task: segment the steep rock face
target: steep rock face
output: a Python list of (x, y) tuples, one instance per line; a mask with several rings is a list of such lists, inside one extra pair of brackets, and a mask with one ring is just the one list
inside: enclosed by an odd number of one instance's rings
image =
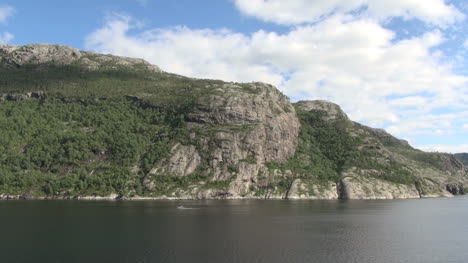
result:
[[(194, 110), (187, 115), (188, 127), (190, 134), (190, 145), (173, 152), (167, 160), (157, 165), (157, 174), (163, 172), (179, 175), (187, 175), (199, 168), (201, 173), (210, 175), (209, 182), (229, 182), (225, 195), (230, 198), (255, 198), (261, 195), (270, 198), (284, 198), (285, 193), (270, 191), (259, 193), (262, 181), (258, 177), (269, 173), (264, 164), (271, 162), (284, 162), (294, 155), (300, 127), (294, 108), (286, 97), (271, 85), (260, 83), (252, 83), (242, 86), (230, 83), (219, 86), (212, 92), (199, 100)], [(196, 162), (188, 160), (198, 155), (199, 152), (205, 162), (204, 167), (199, 167), (200, 158), (195, 158)], [(190, 164), (190, 173), (187, 173), (187, 168), (177, 169), (182, 161)], [(196, 195), (206, 196), (208, 194), (196, 193)], [(220, 193), (215, 193), (218, 197)]]
[(124, 67), (145, 70), (152, 72), (163, 72), (156, 66), (152, 65), (144, 60), (140, 59), (99, 54), (85, 51), (81, 51), (75, 48), (61, 45), (37, 44), (31, 44), (26, 46), (0, 45), (0, 63), (5, 66), (10, 67), (19, 67), (27, 65), (38, 65), (40, 70), (52, 65), (56, 66), (71, 65), (76, 65), (89, 70), (106, 69), (111, 69), (119, 67)]
[(186, 176), (192, 174), (197, 168), (201, 162), (201, 158), (196, 149), (193, 145), (189, 146), (184, 146), (177, 144), (171, 151), (171, 156), (166, 167), (165, 172), (173, 174), (182, 176)]
[[(217, 93), (212, 94), (199, 103), (197, 110), (188, 116), (188, 120), (196, 124), (224, 126), (232, 131), (221, 131), (213, 134), (218, 142), (233, 140), (233, 144), (223, 145), (231, 149), (218, 151), (215, 155), (222, 158), (218, 161), (229, 163), (235, 163), (239, 161), (239, 157), (246, 159), (250, 153), (258, 163), (277, 161), (285, 161), (294, 154), (296, 141), (299, 131), (300, 124), (295, 114), (294, 108), (290, 103), (287, 97), (282, 94), (272, 86), (264, 83), (250, 83), (247, 91), (243, 88), (234, 84), (226, 84), (219, 88)], [(231, 152), (237, 152), (236, 149), (243, 153), (231, 155)], [(245, 131), (232, 132), (237, 128)], [(235, 138), (238, 134), (243, 138)]]
[(247, 196), (251, 194), (251, 189), (258, 180), (257, 176), (259, 172), (263, 167), (262, 165), (244, 163), (240, 163), (238, 167), (238, 171), (236, 175), (234, 180), (229, 185), (229, 189), (228, 191), (230, 195), (235, 196)]

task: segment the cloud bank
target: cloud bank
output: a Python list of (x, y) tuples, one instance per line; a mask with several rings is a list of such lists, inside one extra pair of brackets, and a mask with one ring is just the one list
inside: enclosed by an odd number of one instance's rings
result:
[(443, 26), (462, 20), (465, 16), (452, 5), (448, 5), (442, 0), (426, 0), (422, 1), (418, 0), (329, 0), (325, 1), (319, 0), (290, 0), (286, 1), (280, 0), (235, 0), (235, 3), (239, 10), (245, 14), (251, 16), (270, 22), (281, 24), (299, 24), (309, 22), (315, 22), (326, 16), (336, 13), (352, 13), (357, 16), (385, 20), (392, 17), (402, 17), (406, 19), (416, 18), (436, 25)]

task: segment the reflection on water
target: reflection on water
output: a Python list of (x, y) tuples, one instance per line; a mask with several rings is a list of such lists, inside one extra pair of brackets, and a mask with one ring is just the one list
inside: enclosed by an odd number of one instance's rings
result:
[(448, 199), (396, 200), (392, 201), (260, 201), (256, 200), (234, 201), (128, 201), (124, 202), (80, 201), (0, 201), (0, 262), (468, 262), (468, 208), (468, 196)]

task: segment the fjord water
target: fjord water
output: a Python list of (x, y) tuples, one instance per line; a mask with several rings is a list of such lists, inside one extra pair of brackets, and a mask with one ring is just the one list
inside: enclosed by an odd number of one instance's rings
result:
[(158, 201), (0, 201), (0, 262), (251, 262), (468, 262), (468, 196), (457, 198), (380, 201)]

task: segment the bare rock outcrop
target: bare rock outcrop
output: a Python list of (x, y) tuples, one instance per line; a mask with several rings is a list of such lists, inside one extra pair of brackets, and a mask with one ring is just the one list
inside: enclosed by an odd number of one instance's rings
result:
[(152, 188), (151, 178), (161, 173), (168, 173), (178, 176), (190, 176), (204, 159), (206, 164), (202, 169), (201, 173), (209, 176), (210, 182), (224, 182), (228, 185), (223, 196), (218, 192), (204, 192), (200, 189), (188, 194), (198, 198), (215, 195), (219, 198), (256, 198), (260, 192), (267, 198), (284, 198), (286, 193), (269, 189), (266, 193), (262, 193), (262, 185), (259, 175), (265, 175), (269, 178), (269, 171), (264, 164), (271, 162), (285, 162), (295, 154), (300, 125), (293, 107), (286, 96), (270, 85), (262, 83), (239, 84), (227, 83), (219, 86), (211, 93), (201, 98), (192, 112), (187, 115), (188, 128), (190, 135), (191, 146), (175, 145), (168, 158), (158, 163), (146, 179), (146, 185)]
[[(225, 84), (198, 103), (196, 111), (189, 114), (188, 119), (193, 123), (208, 126), (218, 125), (221, 129), (213, 134), (213, 139), (221, 144), (220, 151), (215, 151), (214, 157), (222, 157), (220, 161), (228, 163), (236, 163), (241, 158), (246, 158), (251, 155), (260, 163), (275, 161), (285, 161), (294, 154), (300, 125), (295, 113), (295, 110), (287, 98), (271, 85), (260, 83), (249, 83), (247, 87), (234, 84)], [(229, 143), (223, 145), (222, 141), (229, 141)]]
[(300, 101), (295, 104), (301, 109), (305, 111), (320, 111), (326, 113), (324, 120), (328, 121), (331, 120), (343, 119), (348, 120), (348, 116), (345, 113), (341, 108), (340, 106), (332, 102), (321, 100), (316, 100), (312, 101)]
[(465, 193), (465, 189), (463, 184), (459, 183), (455, 184), (447, 184), (446, 186), (446, 190), (452, 194), (455, 195), (464, 195)]
[(166, 160), (156, 165), (143, 180), (143, 184), (147, 190), (151, 191), (157, 186), (153, 179), (158, 176), (164, 174), (168, 174), (179, 177), (188, 176), (195, 172), (201, 162), (201, 158), (194, 145), (190, 145), (186, 146), (178, 143), (171, 148), (170, 157)]
[(292, 200), (296, 199), (319, 200), (337, 200), (339, 197), (338, 193), (337, 184), (332, 182), (329, 182), (325, 184), (321, 184), (307, 183), (300, 179), (295, 179), (292, 184), (287, 196), (287, 198)]
[(87, 70), (110, 69), (116, 69), (120, 67), (125, 67), (140, 70), (144, 70), (152, 72), (162, 72), (162, 70), (156, 66), (149, 63), (142, 59), (100, 54), (86, 51), (81, 51), (72, 47), (61, 45), (39, 44), (31, 44), (26, 46), (4, 45), (0, 45), (0, 63), (4, 66), (12, 68), (17, 68), (28, 65), (37, 65), (39, 69), (45, 69), (49, 66), (54, 66), (75, 65)]
[(178, 144), (173, 147), (171, 151), (171, 156), (164, 172), (180, 176), (186, 176), (192, 174), (197, 168), (201, 161), (201, 158), (196, 149), (193, 145), (185, 146)]
[(339, 187), (340, 199), (397, 199), (420, 198), (420, 194), (414, 185), (408, 185), (393, 183), (369, 177), (365, 177), (354, 175), (347, 175), (341, 182)]
[(29, 93), (17, 94), (0, 94), (0, 103), (6, 101), (20, 101), (29, 99), (34, 98), (41, 98), (45, 96), (46, 95), (42, 92), (27, 92)]
[(16, 66), (31, 64), (42, 64), (51, 63), (57, 65), (68, 65), (78, 60), (82, 57), (82, 53), (78, 49), (71, 47), (59, 45), (37, 44), (30, 44), (32, 45), (22, 46), (0, 45), (0, 53), (2, 57), (2, 62), (8, 64)]

